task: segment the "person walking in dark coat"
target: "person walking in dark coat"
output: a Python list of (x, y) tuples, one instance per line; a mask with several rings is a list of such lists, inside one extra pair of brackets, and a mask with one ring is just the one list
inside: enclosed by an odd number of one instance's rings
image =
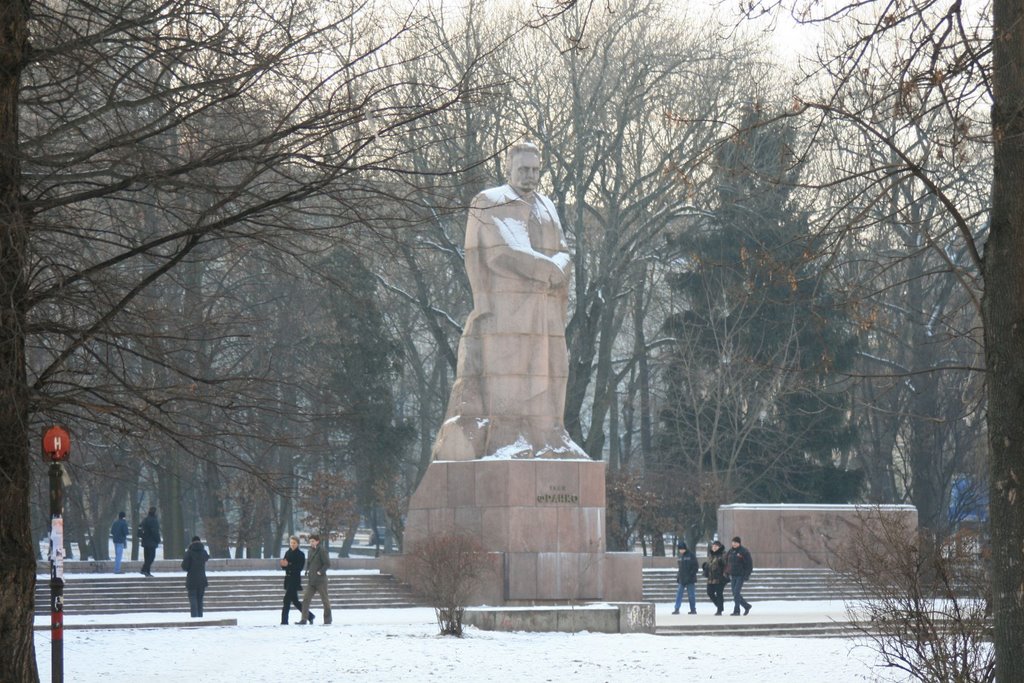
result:
[(744, 582), (749, 579), (753, 569), (753, 564), (751, 554), (741, 543), (741, 537), (737, 536), (732, 539), (731, 548), (728, 552), (725, 559), (725, 570), (730, 582), (734, 605), (732, 616), (739, 616), (741, 606), (745, 617), (749, 612), (752, 606), (742, 596), (742, 587)]
[(301, 606), (302, 616), (300, 624), (307, 624), (312, 623), (308, 611), (312, 598), (316, 592), (320, 595), (323, 605), (323, 625), (330, 625), (332, 621), (331, 607), (328, 594), (328, 586), (327, 571), (331, 564), (326, 550), (321, 547), (319, 534), (310, 534), (310, 552), (307, 558), (306, 567), (307, 585), (304, 592)]
[(678, 585), (674, 607), (672, 614), (679, 614), (684, 590), (686, 591), (690, 608), (689, 614), (696, 614), (696, 596), (695, 585), (698, 568), (698, 562), (694, 555), (688, 552), (686, 543), (680, 543), (678, 547), (679, 560), (676, 581)]
[(707, 580), (706, 590), (709, 597), (716, 607), (716, 616), (722, 615), (724, 610), (725, 565), (724, 548), (721, 542), (715, 539), (710, 546), (707, 560), (702, 567), (703, 573)]
[(156, 513), (156, 507), (150, 507), (147, 517), (143, 521), (139, 528), (140, 529), (141, 543), (144, 553), (144, 563), (140, 573), (148, 577), (152, 577), (151, 568), (153, 562), (155, 558), (156, 549), (162, 541), (159, 522)]
[(192, 541), (187, 549), (181, 562), (181, 569), (187, 571), (186, 584), (192, 618), (203, 617), (203, 600), (208, 581), (205, 570), (209, 555), (198, 536), (193, 536)]
[(115, 551), (114, 574), (122, 574), (121, 566), (127, 538), (129, 534), (129, 527), (126, 518), (126, 513), (121, 511), (116, 521), (112, 524), (110, 532)]
[[(305, 555), (299, 548), (299, 539), (292, 535), (289, 539), (289, 549), (280, 561), (280, 565), (285, 571), (284, 587), (285, 593), (281, 617), (281, 624), (287, 626), (290, 608), (293, 604), (301, 613), (302, 607), (298, 594), (302, 589), (301, 578), (306, 559)], [(314, 621), (315, 615), (309, 612), (308, 616), (310, 623)]]

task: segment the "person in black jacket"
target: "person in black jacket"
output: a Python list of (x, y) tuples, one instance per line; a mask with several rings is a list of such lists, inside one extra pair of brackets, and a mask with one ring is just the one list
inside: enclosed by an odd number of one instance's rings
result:
[(192, 541), (187, 549), (181, 562), (181, 569), (187, 571), (186, 586), (189, 598), (191, 617), (203, 617), (203, 600), (205, 591), (208, 584), (205, 568), (209, 555), (198, 536), (193, 536)]
[(140, 573), (148, 577), (152, 577), (151, 568), (153, 562), (155, 558), (156, 549), (162, 541), (159, 523), (156, 513), (156, 508), (151, 506), (147, 516), (140, 525), (139, 529), (144, 555), (144, 563)]
[(745, 617), (749, 612), (752, 606), (742, 596), (742, 587), (744, 582), (749, 579), (753, 568), (752, 558), (749, 551), (742, 545), (740, 537), (736, 536), (732, 539), (731, 548), (728, 552), (725, 559), (725, 570), (730, 582), (734, 605), (732, 616), (739, 616), (741, 606)]
[(695, 585), (698, 568), (698, 563), (693, 554), (688, 552), (686, 543), (680, 543), (678, 547), (679, 563), (676, 580), (678, 585), (673, 613), (679, 615), (684, 589), (687, 593), (690, 609), (689, 614), (696, 614), (696, 598)]
[[(285, 593), (281, 617), (281, 625), (288, 625), (289, 612), (292, 605), (301, 611), (302, 606), (297, 593), (302, 590), (301, 579), (302, 572), (305, 565), (305, 555), (299, 548), (299, 539), (294, 535), (289, 538), (289, 549), (280, 561), (280, 565), (285, 571), (284, 587)], [(310, 612), (309, 617), (310, 622), (314, 622), (315, 616)]]
[(724, 547), (720, 541), (714, 540), (709, 548), (707, 561), (703, 564), (703, 573), (707, 580), (706, 590), (709, 597), (715, 605), (717, 610), (715, 616), (723, 615), (724, 606), (725, 566)]

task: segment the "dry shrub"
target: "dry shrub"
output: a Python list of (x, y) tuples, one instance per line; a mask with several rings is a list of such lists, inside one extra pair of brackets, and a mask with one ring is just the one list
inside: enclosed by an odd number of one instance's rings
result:
[(306, 513), (302, 520), (309, 528), (318, 533), (329, 543), (333, 531), (346, 528), (354, 518), (358, 520), (358, 512), (356, 506), (355, 482), (341, 473), (327, 472), (318, 472), (300, 489), (298, 504)]
[(846, 544), (837, 550), (834, 569), (845, 575), (855, 584), (861, 597), (847, 601), (847, 612), (853, 626), (889, 667), (905, 672), (914, 680), (930, 683), (987, 683), (995, 680), (995, 665), (988, 614), (988, 573), (976, 534), (959, 534), (938, 543), (911, 527), (904, 518), (885, 514), (874, 507), (862, 513)]
[(490, 567), (487, 553), (473, 537), (459, 534), (448, 534), (431, 538), (418, 544), (407, 553), (406, 560), (411, 582), (416, 589), (421, 592), (435, 611), (441, 635), (453, 635), (461, 638), (464, 608), (483, 575)]

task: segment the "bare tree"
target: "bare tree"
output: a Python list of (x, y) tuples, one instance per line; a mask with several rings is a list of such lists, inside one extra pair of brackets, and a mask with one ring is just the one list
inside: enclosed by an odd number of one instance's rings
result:
[[(210, 328), (202, 331), (208, 353), (194, 356), (166, 306), (149, 307), (145, 295), (180, 271), (185, 297), (198, 295), (182, 267), (213, 276), (199, 285), (220, 283), (234, 241), (277, 245), (300, 253), (317, 236), (335, 236), (384, 218), (363, 210), (377, 203), (388, 174), (405, 172), (403, 127), (421, 125), (463, 95), (456, 82), (436, 80), (413, 97), (389, 98), (387, 93), (401, 84), (394, 67), (416, 58), (398, 50), (414, 22), (384, 21), (372, 5), (238, 2), (216, 7), (190, 0), (86, 2), (25, 2), (4, 5), (0, 121), (2, 220), (0, 263), (2, 373), (7, 393), (0, 416), (0, 466), (6, 474), (0, 487), (0, 636), (5, 644), (0, 679), (36, 679), (31, 627), (35, 561), (28, 507), (30, 437), (37, 425), (60, 420), (82, 435), (86, 424), (152, 443), (157, 433), (167, 447), (196, 455), (234, 429), (239, 407), (252, 407), (252, 373)], [(156, 463), (163, 501), (174, 500), (183, 470), (176, 455), (166, 451)], [(227, 448), (200, 463), (246, 467), (246, 460)], [(207, 429), (195, 429), (204, 413)], [(183, 310), (198, 310), (182, 298)], [(217, 358), (208, 352), (216, 340)]]
[[(479, 2), (471, 2), (459, 11), (439, 7), (424, 16), (416, 50), (429, 53), (424, 59), (408, 64), (407, 87), (414, 90), (428, 88), (434, 79), (458, 79), (467, 96), (434, 119), (432, 128), (410, 130), (411, 165), (418, 175), (407, 191), (406, 219), (412, 223), (400, 241), (390, 244), (387, 257), (368, 261), (378, 279), (386, 323), (402, 347), (402, 375), (395, 395), (398, 409), (415, 427), (415, 456), (386, 498), (392, 502), (407, 498), (429, 465), (435, 432), (442, 421), (456, 367), (457, 348), (463, 322), (471, 306), (471, 295), (463, 261), (465, 212), (473, 195), (489, 182), (504, 144), (502, 120), (510, 106), (507, 76), (501, 72), (498, 57), (525, 27), (514, 16)], [(400, 516), (388, 515), (391, 526), (400, 525)]]
[(473, 537), (456, 534), (447, 534), (426, 539), (407, 553), (412, 585), (423, 594), (434, 609), (441, 635), (462, 636), (462, 621), (465, 608), (486, 572), (491, 571), (491, 564), (487, 554)]
[[(666, 228), (690, 211), (705, 175), (701, 152), (729, 132), (729, 120), (743, 102), (759, 70), (768, 68), (749, 56), (750, 44), (729, 44), (687, 20), (670, 16), (654, 2), (629, 5), (571, 8), (545, 25), (513, 58), (509, 67), (536, 75), (519, 86), (523, 103), (517, 110), (519, 128), (542, 143), (555, 201), (574, 251), (574, 308), (566, 331), (571, 360), (566, 404), (566, 428), (593, 458), (605, 450), (606, 420), (620, 381), (630, 372), (629, 365), (616, 367), (617, 356), (625, 355), (619, 336), (629, 316), (631, 297), (642, 285)], [(564, 36), (584, 35), (583, 44), (563, 52)], [(635, 346), (630, 333), (624, 349)]]
[[(970, 102), (961, 103), (963, 118), (952, 117), (937, 93), (918, 89), (885, 65), (907, 48), (896, 39), (880, 39), (863, 58), (861, 69), (829, 68), (823, 81), (805, 85), (824, 115), (809, 122), (817, 146), (810, 150), (813, 181), (828, 191), (821, 194), (819, 227), (832, 252), (838, 290), (844, 293), (860, 339), (858, 365), (854, 372), (862, 402), (854, 409), (865, 438), (851, 457), (867, 471), (872, 501), (896, 500), (908, 496), (918, 507), (922, 524), (933, 533), (945, 533), (950, 482), (980, 457), (981, 445), (973, 417), (983, 401), (980, 389), (981, 350), (978, 287), (980, 274), (945, 204), (953, 201), (977, 239), (985, 237), (985, 186), (988, 180), (989, 149), (970, 133), (979, 114)], [(927, 178), (919, 178), (912, 169), (922, 169)], [(828, 105), (833, 97), (842, 107)]]
[(864, 509), (845, 545), (837, 549), (833, 568), (852, 581), (863, 597), (847, 601), (847, 613), (853, 627), (887, 665), (922, 683), (980, 683), (995, 681), (995, 662), (989, 638), (988, 559), (975, 535), (955, 535), (936, 545), (919, 545), (917, 531), (900, 518), (879, 514), (876, 509)]
[(310, 479), (300, 490), (299, 504), (306, 512), (303, 522), (323, 537), (325, 542), (329, 542), (333, 533), (339, 530), (347, 530), (354, 518), (358, 518), (355, 505), (354, 482), (340, 474), (325, 472), (314, 472)]
[[(1024, 47), (1021, 6), (1009, 0), (997, 0), (980, 6), (919, 0), (908, 2), (837, 3), (828, 9), (801, 2), (757, 2), (750, 7), (770, 12), (785, 8), (801, 21), (827, 21), (851, 31), (831, 45), (822, 66), (834, 85), (820, 97), (807, 98), (797, 109), (845, 124), (879, 140), (891, 153), (884, 166), (873, 167), (882, 184), (876, 185), (874, 195), (892, 196), (885, 188), (912, 179), (943, 206), (944, 224), (956, 234), (956, 251), (965, 254), (962, 261), (946, 256), (945, 267), (957, 279), (980, 314), (984, 335), (988, 454), (993, 555), (992, 587), (997, 680), (1007, 682), (1024, 680), (1024, 671), (1014, 663), (1024, 643), (1024, 508), (1020, 494), (1024, 436), (1019, 397), (1024, 394), (1024, 365), (1020, 352), (1020, 322), (1024, 317), (1020, 255), (1024, 250), (1024, 216), (1021, 162), (1024, 152)], [(913, 136), (893, 134), (893, 121), (911, 122), (934, 113), (944, 118), (945, 152), (958, 155), (965, 142), (975, 140), (991, 145), (991, 204), (979, 208), (977, 202), (956, 192), (931, 157), (923, 155)], [(866, 97), (850, 99), (858, 73), (890, 73), (889, 87), (869, 91)], [(941, 256), (946, 245), (922, 233), (925, 244)]]

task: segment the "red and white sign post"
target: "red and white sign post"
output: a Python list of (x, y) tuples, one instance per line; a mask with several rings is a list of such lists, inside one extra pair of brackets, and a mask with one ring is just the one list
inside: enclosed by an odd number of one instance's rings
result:
[(70, 449), (70, 436), (66, 430), (58, 426), (53, 426), (44, 433), (42, 444), (44, 461), (49, 463), (51, 528), (50, 533), (50, 558), (51, 568), (50, 585), (51, 607), (51, 682), (56, 683), (63, 683), (63, 569), (64, 551), (63, 528), (63, 463), (67, 460)]

